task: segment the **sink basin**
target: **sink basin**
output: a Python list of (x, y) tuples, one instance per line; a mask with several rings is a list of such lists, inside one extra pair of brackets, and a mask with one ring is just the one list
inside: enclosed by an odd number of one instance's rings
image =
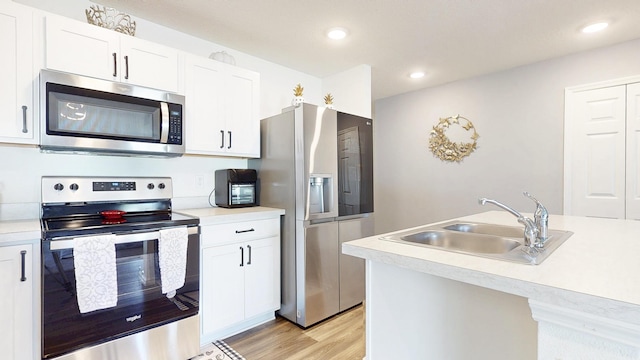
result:
[(524, 228), (520, 226), (508, 226), (492, 224), (459, 221), (455, 221), (421, 227), (384, 236), (380, 239), (412, 245), (421, 246), (448, 251), (455, 252), (513, 262), (536, 265), (540, 263), (573, 234), (571, 231), (548, 230), (549, 237), (542, 249), (534, 249), (524, 246)]
[(515, 238), (524, 238), (524, 226), (518, 227), (491, 224), (477, 223), (455, 223), (451, 225), (445, 226), (444, 229), (453, 231), (483, 234)]
[(519, 241), (512, 239), (487, 235), (467, 236), (467, 234), (451, 231), (428, 230), (409, 235), (401, 236), (401, 240), (409, 242), (462, 251), (475, 253), (492, 254), (501, 254), (506, 253), (521, 245)]

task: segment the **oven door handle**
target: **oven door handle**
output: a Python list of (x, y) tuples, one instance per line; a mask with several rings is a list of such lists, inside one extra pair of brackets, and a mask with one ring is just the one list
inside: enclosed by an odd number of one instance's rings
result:
[[(127, 233), (116, 234), (115, 244), (120, 244), (144, 241), (159, 239), (160, 231), (153, 231), (151, 232)], [(73, 249), (75, 245), (75, 238), (70, 238), (62, 238), (52, 239), (50, 242), (50, 249), (53, 250)], [(191, 226), (187, 227), (188, 231), (188, 235), (199, 234), (199, 226)]]

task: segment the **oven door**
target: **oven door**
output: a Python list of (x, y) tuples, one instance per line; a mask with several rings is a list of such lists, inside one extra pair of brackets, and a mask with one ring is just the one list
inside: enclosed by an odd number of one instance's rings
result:
[(73, 239), (55, 239), (42, 241), (43, 331), (43, 359), (54, 358), (74, 351), (108, 342), (190, 317), (198, 315), (199, 283), (199, 227), (189, 227), (186, 277), (184, 286), (176, 291), (176, 296), (171, 300), (162, 293), (158, 260), (158, 231), (117, 235), (116, 240), (116, 260), (118, 291), (118, 300), (116, 307), (81, 314), (77, 303), (73, 251)]

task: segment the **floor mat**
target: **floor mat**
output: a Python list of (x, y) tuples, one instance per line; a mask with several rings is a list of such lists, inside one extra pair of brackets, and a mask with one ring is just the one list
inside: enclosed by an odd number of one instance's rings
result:
[(227, 344), (224, 341), (218, 340), (203, 349), (201, 354), (194, 357), (189, 360), (247, 360)]

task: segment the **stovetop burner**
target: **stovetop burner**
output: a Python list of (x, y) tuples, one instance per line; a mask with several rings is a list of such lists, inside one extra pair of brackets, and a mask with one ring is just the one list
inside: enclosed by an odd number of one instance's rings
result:
[(169, 227), (198, 225), (199, 219), (172, 211), (171, 207), (172, 185), (171, 178), (107, 178), (69, 177), (42, 177), (42, 213), (41, 226), (44, 240), (66, 237), (73, 237), (104, 233), (118, 234), (152, 230)]

